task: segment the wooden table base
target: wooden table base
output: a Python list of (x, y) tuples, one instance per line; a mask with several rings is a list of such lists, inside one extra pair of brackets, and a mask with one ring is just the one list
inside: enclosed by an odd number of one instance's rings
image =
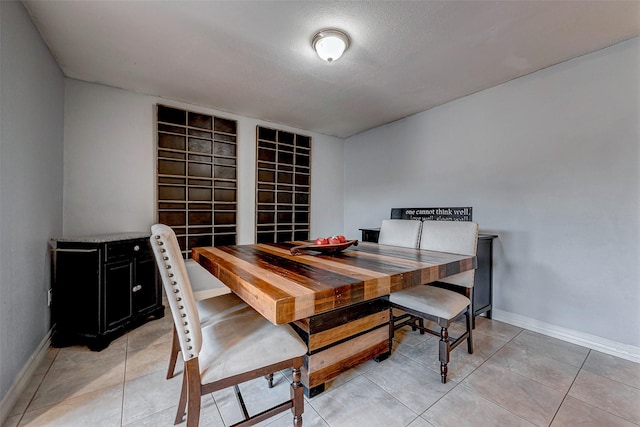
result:
[(309, 350), (305, 357), (302, 369), (302, 382), (305, 387), (305, 393), (306, 397), (312, 397), (324, 391), (324, 383), (341, 373), (370, 359), (382, 360), (390, 354), (389, 341), (389, 324), (390, 312), (388, 296), (379, 298), (320, 314), (291, 323), (291, 325), (306, 342)]

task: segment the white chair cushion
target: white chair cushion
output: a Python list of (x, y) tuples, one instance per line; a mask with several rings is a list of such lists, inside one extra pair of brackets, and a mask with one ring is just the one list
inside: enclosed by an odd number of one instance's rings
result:
[(470, 303), (470, 299), (462, 295), (452, 291), (434, 286), (426, 285), (420, 285), (390, 294), (390, 301), (395, 304), (415, 310), (422, 313), (429, 314), (445, 319), (452, 319), (464, 310)]
[[(473, 222), (443, 221), (435, 221), (427, 220), (423, 222), (419, 248), (421, 249), (475, 256), (477, 251), (478, 224)], [(474, 281), (475, 269), (442, 279), (441, 282), (453, 284), (466, 287), (473, 287)]]
[(380, 244), (406, 247), (411, 248), (417, 248), (422, 222), (417, 220), (386, 219), (382, 221), (378, 242)]
[(468, 255), (476, 255), (477, 241), (478, 227), (477, 223), (471, 222), (449, 221), (435, 221), (427, 220), (423, 222), (419, 248), (422, 249)]
[(198, 301), (231, 293), (230, 289), (197, 262), (191, 259), (188, 259), (184, 261), (185, 265), (195, 300)]
[(207, 383), (259, 368), (288, 359), (305, 355), (307, 351), (307, 346), (288, 325), (273, 325), (256, 311), (252, 310), (244, 312), (241, 316), (237, 316), (210, 324), (202, 328), (203, 343), (199, 358), (199, 364), (201, 368), (202, 383)]

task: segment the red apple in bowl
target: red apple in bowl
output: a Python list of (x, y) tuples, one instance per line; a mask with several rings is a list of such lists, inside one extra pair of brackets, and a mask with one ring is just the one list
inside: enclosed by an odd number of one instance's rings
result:
[(327, 245), (329, 243), (327, 238), (317, 238), (314, 244), (317, 245)]

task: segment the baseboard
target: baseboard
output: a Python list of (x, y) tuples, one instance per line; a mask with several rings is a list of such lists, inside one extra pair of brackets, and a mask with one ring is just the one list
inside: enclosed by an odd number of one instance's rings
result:
[(493, 309), (492, 314), (493, 319), (520, 327), (552, 337), (624, 359), (634, 362), (640, 363), (640, 348), (610, 340), (604, 338), (543, 322), (523, 316), (501, 310)]
[(44, 359), (50, 346), (51, 342), (52, 330), (49, 330), (33, 354), (16, 377), (14, 382), (0, 402), (0, 425), (4, 425), (14, 406), (25, 389), (39, 366)]

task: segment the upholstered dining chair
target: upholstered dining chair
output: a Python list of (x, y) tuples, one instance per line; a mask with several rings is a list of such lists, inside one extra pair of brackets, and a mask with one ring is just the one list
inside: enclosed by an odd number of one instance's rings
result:
[[(475, 270), (471, 270), (442, 279), (445, 284), (457, 286), (464, 290), (464, 294), (452, 290), (439, 287), (437, 283), (418, 286), (390, 294), (392, 313), (390, 324), (390, 336), (392, 340), (395, 329), (408, 325), (422, 333), (426, 332), (440, 337), (439, 348), (440, 374), (442, 383), (446, 383), (451, 350), (466, 340), (468, 353), (473, 353), (473, 345), (471, 321), (472, 317), (472, 292)], [(478, 225), (472, 222), (430, 221), (423, 221), (420, 243), (420, 249), (476, 256), (477, 247)], [(466, 318), (466, 331), (458, 337), (449, 336), (450, 323), (464, 314)], [(424, 327), (424, 319), (436, 322), (441, 329), (438, 331)], [(397, 316), (393, 315), (393, 309), (398, 309), (405, 313)]]
[[(157, 224), (151, 227), (151, 243), (173, 318), (185, 367), (175, 424), (182, 422), (186, 411), (187, 427), (193, 427), (199, 424), (201, 397), (206, 394), (233, 386), (245, 420), (235, 425), (253, 425), (288, 409), (292, 409), (294, 426), (301, 426), (304, 407), (303, 388), (300, 382), (300, 371), (307, 346), (288, 325), (278, 326), (271, 323), (250, 307), (246, 306), (229, 314), (225, 310), (236, 305), (223, 300), (240, 301), (233, 293), (210, 299), (220, 307), (217, 320), (206, 325), (201, 325), (195, 298), (177, 240), (172, 230), (167, 225)], [(238, 384), (263, 376), (282, 369), (292, 369), (292, 378), (290, 399), (252, 416), (247, 411)]]
[(417, 220), (387, 219), (382, 221), (378, 242), (379, 244), (416, 248), (420, 237), (422, 222)]
[[(217, 297), (231, 293), (231, 290), (218, 279), (192, 259), (186, 259), (185, 264), (186, 270), (193, 293), (201, 324), (207, 324), (214, 321), (220, 317), (220, 313), (226, 313), (243, 309), (248, 305), (237, 298), (226, 298), (214, 299)], [(180, 346), (177, 333), (174, 326), (170, 358), (166, 378), (169, 379), (173, 377), (175, 372), (175, 368), (180, 350)], [(227, 304), (222, 307), (221, 304)]]
[[(226, 318), (236, 312), (247, 308), (248, 306), (238, 298), (234, 297), (216, 298), (231, 293), (231, 290), (218, 279), (192, 259), (185, 259), (185, 265), (186, 269), (194, 296), (201, 324), (204, 325)], [(176, 330), (174, 325), (173, 331), (170, 357), (167, 372), (166, 379), (171, 379), (175, 373), (175, 369), (180, 351), (180, 346)], [(273, 388), (273, 373), (265, 376), (268, 383), (269, 388)]]

